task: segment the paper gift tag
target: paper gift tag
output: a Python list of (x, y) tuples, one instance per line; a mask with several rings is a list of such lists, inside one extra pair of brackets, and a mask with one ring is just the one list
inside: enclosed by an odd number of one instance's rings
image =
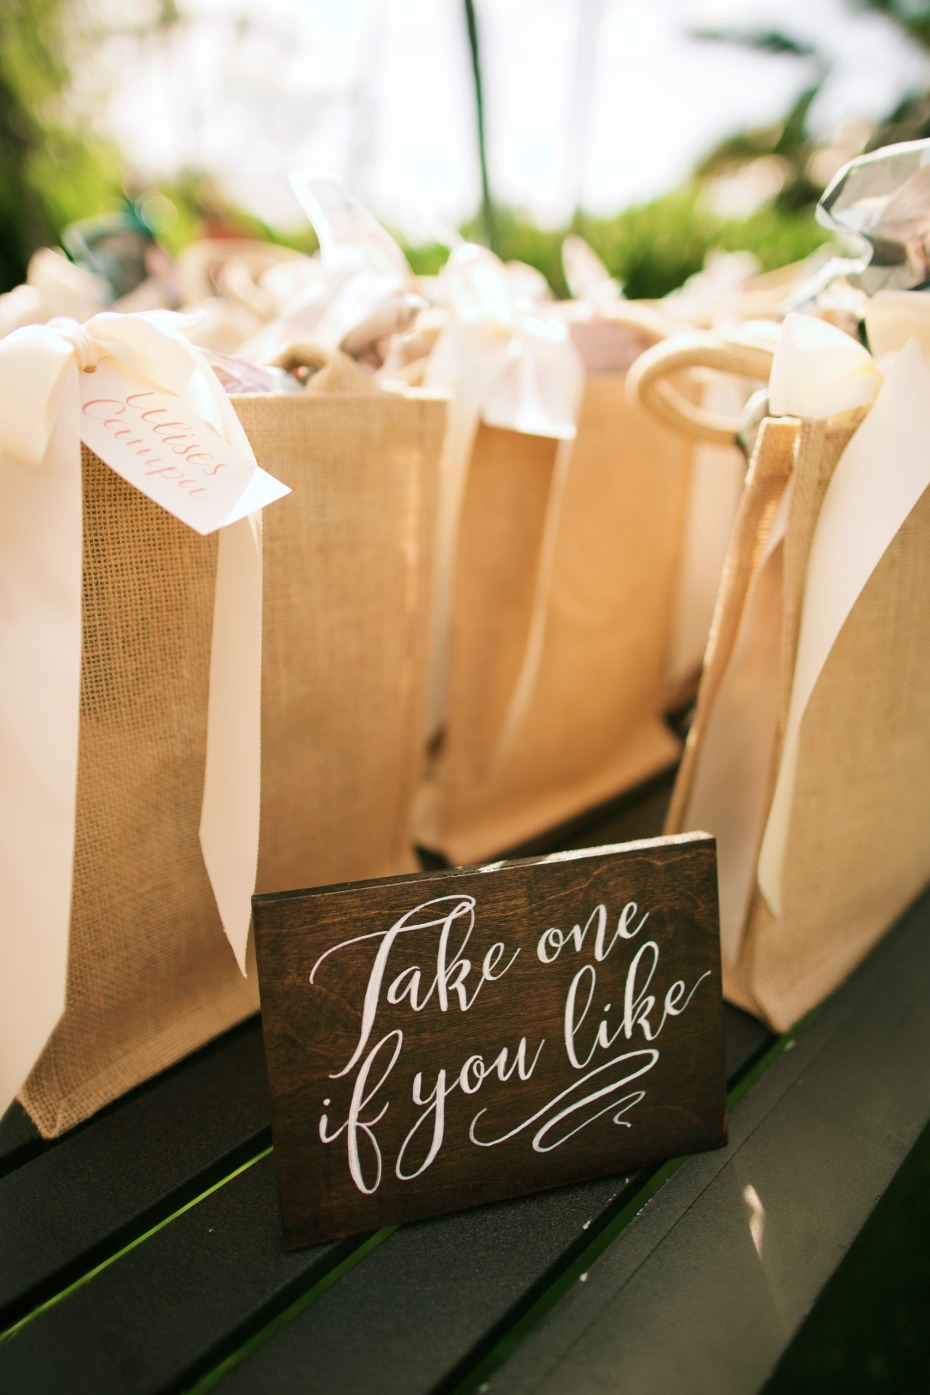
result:
[(180, 397), (135, 374), (114, 358), (106, 356), (93, 371), (80, 373), (81, 416), (80, 438), (116, 473), (182, 522), (204, 535), (287, 494), (289, 490), (257, 466), (251, 452), (230, 444), (217, 431), (196, 415)]

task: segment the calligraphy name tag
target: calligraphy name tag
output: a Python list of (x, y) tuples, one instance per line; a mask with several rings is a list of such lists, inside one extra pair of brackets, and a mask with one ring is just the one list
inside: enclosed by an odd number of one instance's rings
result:
[(114, 358), (103, 358), (92, 373), (80, 373), (81, 411), (80, 438), (116, 473), (156, 503), (200, 534), (207, 534), (291, 492), (258, 467), (249, 450), (233, 446), (194, 413), (180, 397), (147, 381)]
[(512, 862), (253, 898), (254, 925), (284, 1241), (292, 1247), (611, 1173), (725, 1143), (726, 1113), (715, 844), (706, 834), (690, 835)]

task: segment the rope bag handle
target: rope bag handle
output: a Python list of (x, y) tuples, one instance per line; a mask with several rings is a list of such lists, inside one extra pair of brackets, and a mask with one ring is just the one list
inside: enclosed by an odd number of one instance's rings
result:
[(712, 412), (687, 400), (669, 380), (672, 375), (684, 369), (705, 369), (762, 382), (768, 382), (774, 350), (763, 345), (724, 337), (713, 333), (687, 333), (674, 336), (646, 350), (633, 364), (627, 378), (628, 398), (679, 431), (698, 440), (720, 444), (733, 444), (743, 425), (742, 419)]

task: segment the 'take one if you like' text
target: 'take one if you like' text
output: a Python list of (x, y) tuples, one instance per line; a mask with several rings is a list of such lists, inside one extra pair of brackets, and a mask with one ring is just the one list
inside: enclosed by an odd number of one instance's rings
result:
[[(660, 997), (649, 991), (661, 962), (659, 944), (643, 935), (649, 916), (627, 901), (613, 926), (604, 903), (596, 905), (586, 920), (566, 931), (550, 926), (536, 939), (535, 954), (541, 972), (567, 955), (585, 957), (571, 979), (565, 997), (560, 1042), (528, 1041), (524, 1034), (512, 1048), (502, 1047), (493, 1054), (477, 1049), (453, 1071), (441, 1066), (429, 1081), (417, 1070), (408, 1086), (416, 1117), (392, 1160), (386, 1160), (378, 1133), (400, 1082), (405, 1033), (399, 1026), (378, 1036), (379, 1010), (385, 1002), (420, 1014), (431, 1002), (442, 1012), (474, 1013), (477, 1033), (482, 989), (510, 973), (523, 950), (492, 942), (478, 964), (465, 956), (476, 925), (476, 897), (459, 894), (428, 899), (400, 917), (390, 928), (351, 938), (330, 947), (315, 963), (308, 980), (314, 986), (324, 962), (335, 954), (377, 944), (363, 999), (358, 1039), (349, 1059), (329, 1079), (354, 1078), (346, 1116), (340, 1123), (332, 1117), (332, 1098), (325, 1098), (318, 1128), (321, 1142), (330, 1145), (344, 1138), (350, 1175), (361, 1193), (376, 1194), (388, 1165), (401, 1182), (423, 1175), (440, 1153), (446, 1133), (446, 1101), (454, 1092), (477, 1097), (486, 1081), (498, 1081), (513, 1091), (532, 1078), (545, 1054), (560, 1051), (559, 1070), (570, 1081), (516, 1125), (497, 1133), (487, 1107), (478, 1108), (469, 1122), (468, 1138), (478, 1148), (492, 1148), (524, 1133), (537, 1153), (552, 1152), (602, 1116), (611, 1114), (614, 1124), (630, 1127), (626, 1115), (645, 1097), (645, 1088), (632, 1086), (652, 1070), (661, 1056), (657, 1042), (669, 1020), (681, 1016), (710, 969), (689, 985), (676, 978)], [(634, 952), (622, 980), (611, 974), (615, 1001), (598, 1002), (598, 967), (624, 947)], [(427, 946), (436, 963), (426, 975), (418, 962)]]

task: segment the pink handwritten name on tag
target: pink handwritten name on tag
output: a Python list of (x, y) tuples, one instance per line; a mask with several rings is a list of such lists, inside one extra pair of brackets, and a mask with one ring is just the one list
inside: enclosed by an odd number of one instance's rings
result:
[(135, 374), (113, 358), (105, 358), (92, 373), (81, 373), (81, 439), (118, 475), (198, 533), (207, 535), (247, 512), (241, 505), (248, 490), (248, 510), (259, 508), (290, 491), (259, 468), (249, 450), (229, 443), (214, 429), (194, 413), (180, 397)]

